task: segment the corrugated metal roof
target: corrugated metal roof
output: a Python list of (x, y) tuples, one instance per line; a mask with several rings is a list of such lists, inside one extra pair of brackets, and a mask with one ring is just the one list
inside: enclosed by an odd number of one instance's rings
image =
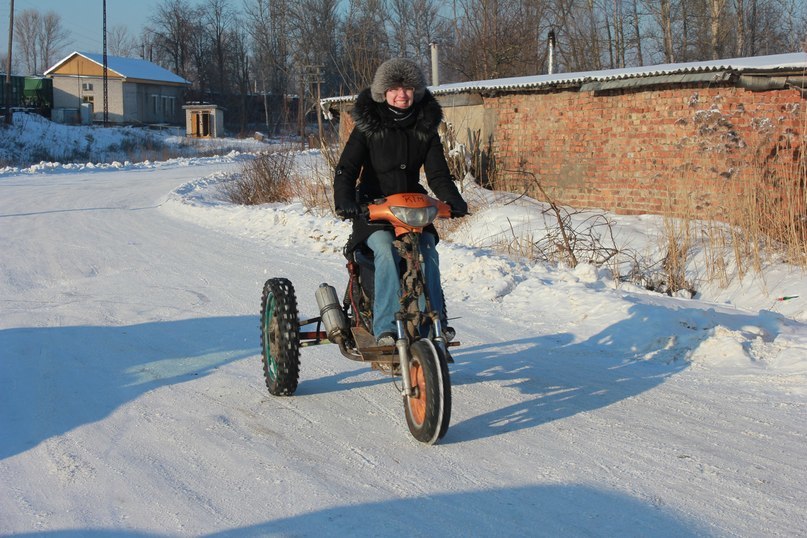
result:
[[(807, 53), (800, 52), (787, 54), (697, 62), (672, 64), (572, 73), (562, 73), (467, 82), (433, 86), (429, 88), (435, 96), (462, 93), (523, 90), (563, 86), (581, 86), (585, 84), (602, 83), (613, 81), (675, 75), (702, 74), (728, 72), (748, 74), (758, 73), (802, 72), (807, 70)], [(322, 99), (323, 105), (345, 102), (352, 102), (356, 95)], [(603, 87), (600, 85), (594, 84), (588, 87)]]

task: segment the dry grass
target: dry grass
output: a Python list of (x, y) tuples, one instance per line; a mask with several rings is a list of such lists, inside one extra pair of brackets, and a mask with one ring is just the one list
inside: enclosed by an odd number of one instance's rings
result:
[[(522, 164), (518, 171), (506, 170), (491, 175), (503, 179), (495, 188), (512, 192), (539, 192), (552, 208), (556, 216), (555, 229), (547, 231), (547, 237), (519, 237), (513, 232), (511, 239), (497, 246), (498, 250), (535, 259), (559, 260), (574, 264), (572, 255), (595, 264), (619, 268), (625, 259), (632, 259), (633, 268), (623, 277), (614, 269), (615, 277), (629, 280), (655, 290), (673, 294), (681, 290), (694, 291), (695, 284), (687, 274), (696, 253), (701, 253), (705, 266), (698, 280), (726, 286), (735, 278), (741, 278), (750, 273), (761, 276), (767, 264), (781, 262), (807, 270), (807, 158), (804, 147), (804, 135), (762, 118), (755, 123), (754, 133), (743, 140), (738, 140), (732, 150), (737, 152), (737, 167), (728, 180), (721, 178), (712, 184), (721, 186), (708, 197), (709, 204), (695, 203), (691, 186), (703, 184), (704, 176), (681, 177), (667, 196), (671, 201), (664, 217), (657, 259), (641, 258), (627, 249), (591, 241), (591, 237), (608, 238), (602, 231), (592, 234), (590, 226), (570, 226), (568, 217), (575, 212), (564, 207), (562, 215), (534, 176), (531, 183), (518, 181), (518, 175), (531, 175)], [(807, 112), (795, 109), (789, 112), (802, 114), (801, 133), (807, 133)], [(695, 147), (699, 151), (709, 151), (710, 146), (704, 143)]]
[(714, 197), (714, 202), (701, 221), (691, 221), (700, 228), (697, 239), (706, 259), (706, 278), (725, 287), (733, 277), (741, 278), (750, 273), (762, 276), (764, 267), (769, 263), (782, 262), (807, 270), (807, 166), (800, 135), (777, 127), (773, 122), (760, 121), (751, 140), (746, 141), (745, 149), (752, 157)]
[(669, 200), (677, 200), (667, 208), (662, 233), (665, 255), (659, 268), (654, 269), (662, 280), (653, 286), (669, 287), (669, 291), (694, 288), (687, 278), (686, 269), (691, 265), (693, 252), (702, 254), (701, 281), (725, 287), (733, 280), (753, 273), (764, 283), (764, 269), (768, 264), (780, 262), (807, 269), (807, 163), (801, 143), (802, 136), (765, 119), (756, 122), (755, 131), (737, 147), (745, 159), (737, 159), (738, 165), (729, 179), (714, 183), (719, 186), (708, 196), (708, 203), (692, 200), (689, 186), (702, 183), (703, 176), (682, 177), (668, 194)]
[(654, 283), (653, 289), (673, 295), (682, 290), (686, 290), (693, 294), (694, 286), (687, 278), (687, 271), (693, 247), (691, 223), (688, 219), (678, 219), (666, 216), (663, 220), (664, 232), (663, 236), (666, 244), (666, 252), (661, 264), (662, 281)]
[(297, 175), (292, 181), (290, 186), (293, 198), (300, 201), (305, 207), (319, 215), (336, 215), (333, 200), (332, 175), (316, 171), (312, 174)]
[(227, 199), (233, 203), (245, 205), (254, 205), (291, 200), (294, 194), (293, 179), (294, 157), (292, 153), (287, 151), (260, 154), (244, 164), (240, 175), (231, 181), (223, 184), (222, 189)]
[(320, 150), (329, 172), (330, 177), (333, 177), (341, 154), (341, 147), (337, 144), (329, 144), (323, 140), (320, 145)]
[[(511, 236), (493, 247), (497, 251), (522, 258), (574, 265), (579, 261), (611, 268), (616, 280), (628, 281), (672, 295), (684, 289), (694, 293), (695, 284), (687, 273), (695, 253), (701, 253), (704, 266), (698, 280), (727, 286), (733, 278), (741, 278), (750, 272), (761, 274), (766, 263), (779, 260), (807, 269), (807, 195), (804, 190), (807, 167), (805, 157), (792, 133), (774, 133), (760, 129), (759, 140), (747, 142), (744, 151), (753, 151), (753, 162), (723, 185), (723, 190), (712, 197), (706, 213), (683, 201), (691, 199), (688, 192), (669, 192), (670, 206), (662, 222), (661, 238), (656, 259), (638, 255), (629, 248), (615, 244), (612, 221), (603, 213), (590, 215), (557, 205), (541, 187), (537, 177), (522, 169), (518, 171), (523, 179), (523, 193), (541, 191), (550, 208), (535, 217), (544, 223), (540, 236), (519, 234), (511, 225)], [(288, 153), (267, 154), (246, 165), (241, 179), (228, 185), (228, 196), (237, 203), (260, 203), (296, 199), (312, 210), (333, 214), (332, 179), (340, 148), (326, 145), (321, 148), (326, 166), (301, 173), (292, 171), (292, 156)], [(443, 133), (444, 147), (453, 173), (459, 178), (480, 173), (484, 159), (486, 177), (494, 180), (490, 187), (497, 189), (496, 178), (504, 175), (495, 166), (495, 159), (485, 157), (477, 137), (470, 133), (471, 146), (460, 144), (450, 129)], [(436, 225), (441, 236), (448, 237), (464, 223), (463, 219), (439, 220)], [(693, 177), (674, 182), (682, 191), (700, 179)], [(472, 214), (481, 208), (470, 207)]]
[(481, 139), (481, 131), (468, 129), (466, 133), (466, 143), (461, 142), (453, 124), (443, 123), (441, 127), (441, 140), (450, 172), (454, 178), (461, 181), (470, 175), (476, 183), (486, 188), (494, 188), (497, 180), (497, 166), (493, 157), (492, 136), (486, 142)]
[(292, 182), (292, 191), (294, 198), (301, 201), (305, 207), (321, 216), (326, 215), (336, 216), (333, 198), (333, 180), (340, 153), (338, 144), (328, 144), (322, 139), (319, 146), (323, 160), (313, 160), (310, 168), (298, 170), (296, 176)]

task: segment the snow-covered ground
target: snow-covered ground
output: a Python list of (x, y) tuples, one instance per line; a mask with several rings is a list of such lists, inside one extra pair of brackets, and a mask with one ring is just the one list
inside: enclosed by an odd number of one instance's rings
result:
[(11, 127), (0, 126), (0, 174), (27, 172), (34, 173), (41, 169), (64, 168), (75, 170), (99, 166), (103, 168), (112, 167), (118, 168), (158, 158), (166, 159), (172, 156), (192, 156), (200, 154), (220, 154), (232, 151), (261, 151), (267, 147), (267, 143), (252, 139), (197, 139), (185, 138), (183, 129), (172, 127), (159, 131), (136, 127), (110, 128), (106, 129), (94, 126), (79, 126), (54, 123), (36, 114), (26, 113), (15, 113)]
[[(217, 186), (249, 156), (236, 152), (217, 157), (178, 158), (163, 162), (8, 167), (0, 176), (0, 535), (118, 536), (432, 536), (684, 536), (794, 536), (807, 534), (807, 307), (807, 277), (798, 271), (774, 266), (761, 278), (705, 290), (694, 299), (667, 297), (630, 285), (615, 286), (605, 271), (583, 264), (573, 270), (497, 255), (486, 243), (499, 232), (538, 222), (533, 202), (505, 206), (477, 201), (478, 210), (439, 248), (450, 312), (461, 343), (451, 370), (454, 403), (451, 428), (440, 445), (429, 447), (412, 440), (406, 428), (400, 397), (389, 379), (345, 359), (332, 345), (303, 349), (300, 386), (294, 398), (272, 398), (263, 385), (259, 354), (258, 309), (263, 281), (281, 275), (294, 282), (302, 315), (315, 315), (314, 289), (323, 281), (342, 289), (346, 280), (341, 247), (349, 233), (347, 223), (314, 214), (298, 203), (241, 208), (222, 201)], [(657, 222), (652, 217), (615, 217), (621, 235), (639, 249), (652, 244)], [(300, 153), (301, 167), (317, 162), (317, 153)], [(468, 186), (468, 198), (491, 196)]]

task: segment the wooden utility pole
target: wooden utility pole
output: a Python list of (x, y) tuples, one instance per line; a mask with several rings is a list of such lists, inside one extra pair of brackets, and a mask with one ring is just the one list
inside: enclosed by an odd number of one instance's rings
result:
[(12, 87), (11, 84), (12, 47), (13, 41), (13, 30), (14, 8), (14, 0), (10, 0), (9, 32), (8, 39), (8, 55), (6, 63), (5, 92), (5, 123), (9, 125), (12, 123), (11, 96)]
[(305, 87), (305, 73), (301, 71), (300, 74), (300, 83), (298, 101), (298, 122), (301, 144), (301, 150), (305, 150), (305, 107), (304, 103)]
[(267, 136), (272, 136), (272, 130), (270, 126), (270, 121), (269, 104), (266, 85), (267, 75), (264, 67), (263, 78), (263, 99), (265, 120), (267, 132)]
[[(305, 120), (309, 111), (313, 110), (317, 113), (319, 136), (321, 141), (324, 135), (319, 101), (321, 95), (320, 86), (322, 82), (322, 65), (304, 65), (301, 70), (300, 97), (298, 110), (300, 115), (300, 130), (302, 141), (302, 148), (305, 149)], [(309, 85), (316, 82), (317, 88), (316, 98), (312, 95), (312, 102), (315, 98), (316, 100), (309, 109), (305, 104), (305, 95), (310, 92)]]
[(321, 86), (322, 80), (318, 77), (316, 82), (317, 84), (317, 91), (316, 104), (315, 106), (318, 124), (318, 131), (320, 147), (322, 148), (325, 144), (324, 137), (324, 133), (322, 113), (321, 104)]
[(315, 102), (311, 108), (315, 111), (318, 124), (318, 133), (320, 145), (322, 145), (324, 140), (324, 131), (322, 119), (321, 100), (321, 85), (323, 82), (323, 74), (322, 69), (325, 67), (322, 65), (310, 65), (305, 67), (309, 79), (309, 83), (316, 83), (316, 95)]

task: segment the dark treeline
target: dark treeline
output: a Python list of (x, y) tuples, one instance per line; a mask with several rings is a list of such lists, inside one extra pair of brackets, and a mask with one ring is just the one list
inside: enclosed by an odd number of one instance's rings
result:
[[(419, 62), (428, 76), (431, 72), (431, 43), (438, 43), (440, 83), (548, 73), (548, 34), (554, 32), (557, 42), (553, 67), (555, 72), (572, 72), (802, 51), (807, 27), (807, 9), (803, 0), (242, 0), (207, 0), (197, 5), (185, 0), (162, 0), (139, 36), (133, 36), (124, 28), (114, 26), (108, 34), (110, 55), (141, 56), (166, 67), (193, 83), (188, 100), (215, 100), (232, 110), (228, 123), (237, 122), (243, 128), (257, 121), (273, 129), (294, 123), (297, 104), (290, 105), (288, 96), (303, 96), (303, 109), (310, 110), (318, 94), (323, 97), (351, 94), (368, 85), (379, 62), (393, 56), (407, 56)], [(19, 58), (38, 56), (19, 51)], [(20, 34), (18, 42), (33, 42)]]
[(407, 56), (419, 62), (428, 76), (431, 72), (430, 43), (438, 42), (441, 83), (546, 73), (549, 69), (547, 39), (551, 30), (556, 34), (555, 72), (570, 72), (801, 51), (807, 27), (807, 11), (801, 0), (245, 0), (238, 8), (228, 0), (209, 0), (195, 8), (185, 0), (164, 0), (141, 38), (145, 54), (193, 82), (195, 91), (217, 94), (266, 93), (271, 117), (266, 123), (283, 124), (287, 108), (270, 96), (305, 95), (307, 104), (314, 103), (318, 90), (323, 97), (354, 93), (369, 84), (377, 64), (391, 56)]

